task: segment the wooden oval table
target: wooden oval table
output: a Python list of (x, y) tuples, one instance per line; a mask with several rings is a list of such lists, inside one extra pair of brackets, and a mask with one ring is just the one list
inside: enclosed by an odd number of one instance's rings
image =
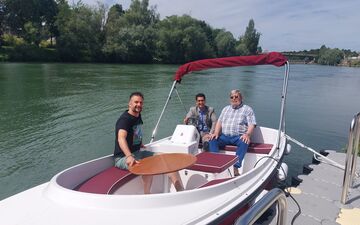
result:
[(134, 174), (141, 175), (151, 175), (164, 174), (174, 172), (188, 167), (195, 164), (197, 158), (194, 155), (182, 153), (164, 153), (160, 154), (145, 158), (139, 161), (139, 163), (132, 165), (134, 166), (129, 167), (129, 171)]

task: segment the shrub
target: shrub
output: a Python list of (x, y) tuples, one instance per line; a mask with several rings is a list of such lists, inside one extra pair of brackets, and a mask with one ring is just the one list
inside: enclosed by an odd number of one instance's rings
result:
[(49, 40), (42, 40), (39, 45), (40, 48), (48, 48), (54, 46), (50, 43), (52, 42), (48, 39)]
[(18, 46), (13, 48), (12, 51), (9, 51), (8, 54), (9, 61), (34, 62), (54, 62), (59, 61), (59, 59), (57, 53), (55, 49), (41, 48), (29, 45), (24, 45), (22, 46)]
[(3, 45), (6, 46), (21, 46), (26, 44), (25, 40), (22, 38), (20, 38), (15, 35), (7, 34), (3, 34), (1, 37), (3, 41)]
[(350, 64), (351, 67), (360, 67), (360, 60), (351, 60), (349, 64)]

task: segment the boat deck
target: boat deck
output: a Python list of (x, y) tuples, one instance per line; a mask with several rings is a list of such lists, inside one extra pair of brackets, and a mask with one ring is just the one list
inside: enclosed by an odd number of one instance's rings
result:
[[(305, 174), (297, 176), (303, 181), (296, 187), (287, 188), (299, 204), (301, 208), (301, 213), (296, 219), (293, 224), (296, 225), (302, 225), (306, 224), (313, 225), (333, 225), (337, 224), (346, 225), (360, 225), (360, 179), (355, 176), (354, 181), (354, 188), (349, 188), (349, 190), (346, 205), (341, 204), (340, 202), (342, 190), (344, 171), (325, 162), (318, 164), (312, 164), (307, 166), (311, 172), (305, 176)], [(290, 225), (293, 218), (298, 213), (298, 208), (296, 204), (290, 196), (286, 197), (288, 203), (287, 220), (286, 224)], [(327, 157), (343, 165), (345, 165), (346, 154), (333, 151), (326, 151), (329, 153)], [(268, 217), (255, 224), (276, 224), (276, 219), (268, 214)], [(359, 173), (360, 157), (358, 157), (357, 169), (357, 173)], [(269, 222), (270, 218), (273, 221)], [(273, 211), (275, 209), (269, 209)]]

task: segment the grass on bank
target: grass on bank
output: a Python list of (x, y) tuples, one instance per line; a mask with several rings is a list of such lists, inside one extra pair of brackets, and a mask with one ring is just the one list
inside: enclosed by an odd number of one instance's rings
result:
[(0, 47), (0, 61), (2, 62), (6, 61), (15, 62), (58, 62), (59, 58), (56, 49), (52, 48), (40, 48), (29, 45), (22, 45), (20, 46), (4, 46)]

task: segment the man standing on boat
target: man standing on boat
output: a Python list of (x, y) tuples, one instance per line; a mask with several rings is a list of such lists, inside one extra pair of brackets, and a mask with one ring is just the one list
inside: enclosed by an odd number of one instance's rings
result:
[(255, 115), (251, 107), (242, 103), (243, 96), (239, 90), (232, 90), (230, 93), (230, 105), (224, 107), (216, 124), (214, 134), (211, 135), (211, 140), (209, 143), (209, 148), (210, 152), (219, 152), (219, 147), (222, 148), (226, 145), (233, 145), (237, 146), (236, 154), (240, 160), (234, 165), (234, 175), (237, 176), (240, 174), (238, 168), (240, 168), (244, 157), (250, 143), (250, 139), (256, 125), (256, 120)]
[(201, 136), (201, 140), (203, 147), (204, 150), (208, 150), (208, 142), (210, 139), (210, 134), (214, 133), (217, 118), (213, 108), (206, 105), (206, 99), (205, 94), (201, 93), (198, 93), (195, 97), (196, 102), (196, 106), (191, 107), (189, 111), (184, 119), (184, 123), (187, 124), (191, 124), (195, 126), (199, 132)]
[[(142, 110), (143, 106), (143, 102), (144, 98), (142, 92), (132, 92), (129, 98), (128, 108), (129, 109), (125, 111), (116, 122), (115, 133), (115, 148), (114, 150), (115, 166), (121, 169), (128, 169), (128, 167), (140, 162), (138, 160), (154, 155), (155, 153), (145, 150), (139, 150), (142, 146), (142, 126), (143, 122), (140, 114)], [(177, 191), (181, 191), (184, 189), (179, 175), (176, 171), (173, 173), (169, 173), (168, 175), (173, 183)], [(142, 177), (144, 185), (144, 194), (149, 194), (150, 193), (153, 176), (148, 175)]]

